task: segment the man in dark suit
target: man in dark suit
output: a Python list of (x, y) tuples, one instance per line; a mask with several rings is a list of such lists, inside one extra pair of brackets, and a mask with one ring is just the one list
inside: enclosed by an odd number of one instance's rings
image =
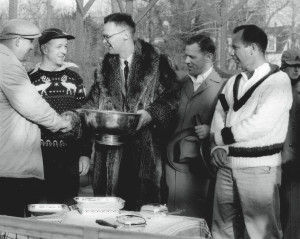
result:
[(293, 102), (291, 110), (290, 109), (288, 131), (282, 153), (282, 173), (281, 196), (281, 205), (280, 207), (284, 239), (295, 238), (300, 238), (300, 227), (299, 229), (300, 211), (299, 197), (300, 193), (300, 177), (299, 173), (300, 169), (300, 118), (299, 110), (300, 102), (300, 52), (294, 49), (290, 49), (283, 52), (281, 59), (281, 70), (287, 73), (291, 81), (293, 96)]
[[(207, 205), (208, 201), (209, 192), (211, 188), (210, 184), (213, 182), (210, 172), (201, 163), (203, 159), (199, 149), (201, 144), (207, 143), (210, 130), (210, 125), (219, 93), (224, 83), (224, 81), (214, 69), (213, 65), (215, 58), (215, 45), (210, 37), (203, 35), (198, 35), (190, 38), (186, 43), (185, 56), (185, 61), (189, 71), (189, 75), (185, 76), (182, 81), (182, 85), (179, 108), (177, 116), (177, 125), (174, 134), (169, 143), (168, 148), (168, 155), (169, 165), (167, 165), (167, 181), (169, 189), (169, 195), (168, 206), (170, 210), (179, 209), (184, 210), (184, 215), (203, 217), (210, 221), (211, 215), (211, 206)], [(209, 198), (211, 202), (212, 198)]]

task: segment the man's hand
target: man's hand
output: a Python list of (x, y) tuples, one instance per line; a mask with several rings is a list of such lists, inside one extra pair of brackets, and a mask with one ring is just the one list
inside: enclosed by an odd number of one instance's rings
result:
[(220, 148), (217, 148), (217, 149), (213, 151), (212, 156), (213, 157), (212, 160), (212, 164), (217, 167), (223, 167), (227, 165), (227, 154), (225, 150)]
[(149, 124), (152, 120), (152, 118), (150, 114), (145, 110), (139, 110), (138, 109), (137, 114), (141, 114), (140, 119), (138, 125), (136, 129), (137, 130), (142, 129), (140, 128), (144, 127)]
[[(65, 117), (62, 128), (60, 130), (61, 132), (66, 133), (72, 130), (71, 119), (66, 119)], [(66, 116), (70, 118), (72, 117), (68, 116)]]
[(90, 158), (86, 156), (81, 156), (79, 159), (79, 170), (80, 176), (82, 176), (88, 173), (90, 166)]
[(210, 127), (207, 125), (198, 125), (193, 128), (195, 128), (195, 132), (197, 135), (199, 139), (203, 139), (207, 137), (208, 137), (208, 136), (210, 132)]

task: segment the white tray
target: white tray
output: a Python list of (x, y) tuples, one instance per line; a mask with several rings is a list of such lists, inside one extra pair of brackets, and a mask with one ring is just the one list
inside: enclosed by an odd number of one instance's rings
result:
[(69, 209), (67, 205), (63, 204), (29, 204), (28, 207), (28, 211), (29, 211), (34, 215), (38, 215), (60, 213), (67, 211), (69, 211)]
[(116, 197), (76, 197), (73, 199), (77, 202), (77, 206), (83, 208), (93, 208), (106, 209), (122, 209), (124, 206), (125, 202), (123, 199)]
[(74, 200), (78, 203), (115, 203), (124, 204), (125, 201), (122, 199), (118, 197), (75, 197)]

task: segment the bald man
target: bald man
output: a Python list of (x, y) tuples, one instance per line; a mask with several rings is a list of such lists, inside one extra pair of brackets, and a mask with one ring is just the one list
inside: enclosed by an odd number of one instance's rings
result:
[(14, 216), (23, 217), (26, 204), (35, 202), (35, 197), (38, 191), (39, 180), (44, 179), (43, 164), (40, 145), (41, 135), (39, 126), (44, 127), (54, 132), (60, 131), (65, 132), (69, 131), (71, 128), (70, 122), (65, 120), (59, 116), (39, 94), (29, 80), (27, 73), (21, 62), (24, 61), (28, 52), (33, 49), (33, 43), (34, 39), (40, 36), (40, 30), (33, 24), (27, 21), (16, 19), (7, 21), (1, 28), (0, 33), (0, 131), (0, 186), (1, 190), (0, 203), (0, 214)]

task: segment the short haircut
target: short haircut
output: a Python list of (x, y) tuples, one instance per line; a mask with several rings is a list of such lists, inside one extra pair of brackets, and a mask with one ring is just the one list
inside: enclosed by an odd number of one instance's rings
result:
[(131, 16), (131, 15), (124, 13), (114, 13), (109, 15), (104, 18), (104, 24), (109, 23), (107, 22), (112, 22), (116, 24), (116, 25), (125, 26), (129, 27), (131, 30), (133, 35), (135, 32), (136, 25)]
[(242, 35), (242, 40), (245, 45), (249, 45), (253, 43), (255, 43), (261, 51), (263, 53), (265, 53), (268, 43), (268, 38), (266, 34), (262, 29), (255, 25), (243, 25), (236, 27), (233, 31), (234, 34), (238, 32), (243, 30)]
[(215, 59), (216, 48), (214, 43), (212, 39), (208, 36), (199, 34), (191, 37), (186, 41), (186, 45), (191, 45), (196, 43), (199, 47), (201, 52), (205, 53), (209, 53), (213, 54), (213, 55)]

